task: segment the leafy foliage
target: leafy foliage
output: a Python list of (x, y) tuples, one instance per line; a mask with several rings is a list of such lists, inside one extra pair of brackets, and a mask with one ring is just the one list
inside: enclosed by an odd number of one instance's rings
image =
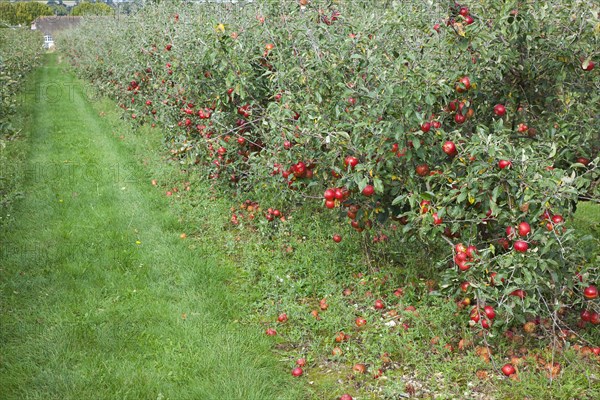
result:
[(108, 16), (114, 14), (114, 9), (108, 5), (104, 3), (98, 3), (82, 2), (77, 5), (71, 10), (71, 15), (76, 16)]
[[(5, 134), (10, 132), (9, 116), (15, 111), (17, 99), (15, 95), (18, 91), (27, 73), (39, 64), (42, 52), (41, 39), (39, 33), (26, 29), (18, 29), (0, 28), (0, 133)], [(17, 47), (20, 51), (14, 51)]]
[[(443, 7), (414, 2), (374, 10), (359, 2), (313, 2), (307, 5), (290, 2), (254, 4), (237, 9), (216, 4), (164, 4), (144, 9), (130, 19), (88, 24), (65, 39), (74, 66), (106, 93), (115, 96), (133, 124), (156, 124), (165, 130), (165, 142), (175, 160), (222, 184), (223, 190), (238, 192), (267, 183), (276, 186), (287, 201), (300, 203), (319, 198), (327, 187), (340, 190), (325, 206), (349, 218), (353, 228), (381, 242), (387, 228), (401, 231), (404, 241), (432, 245), (447, 244), (447, 257), (436, 263), (446, 291), (459, 293), (461, 282), (466, 281), (478, 307), (493, 304), (503, 316), (497, 326), (532, 315), (556, 316), (563, 307), (590, 307), (598, 311), (598, 301), (585, 301), (581, 290), (598, 279), (597, 260), (584, 257), (576, 232), (566, 226), (580, 198), (599, 201), (599, 160), (600, 75), (593, 63), (598, 60), (598, 8), (584, 1), (482, 2), (464, 7), (448, 1)], [(526, 222), (531, 230), (518, 236), (517, 225)]]
[(2, 21), (11, 25), (30, 25), (32, 21), (41, 16), (54, 15), (52, 8), (44, 4), (36, 2), (18, 2), (16, 3), (0, 2), (0, 23)]

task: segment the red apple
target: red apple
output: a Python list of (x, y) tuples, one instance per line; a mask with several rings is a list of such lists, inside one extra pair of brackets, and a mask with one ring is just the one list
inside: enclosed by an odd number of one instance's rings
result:
[(379, 299), (375, 301), (374, 306), (375, 309), (380, 310), (385, 308), (385, 306), (384, 302), (380, 299)]
[(457, 124), (461, 124), (465, 122), (466, 118), (466, 117), (459, 112), (458, 111), (455, 115), (455, 121)]
[(454, 142), (450, 141), (446, 141), (442, 146), (442, 148), (443, 152), (450, 156), (453, 156), (457, 154), (456, 146), (455, 146)]
[(347, 156), (344, 160), (344, 166), (347, 168), (349, 166), (353, 169), (359, 162), (358, 158), (357, 158), (353, 156)]
[(365, 325), (366, 325), (367, 322), (366, 319), (362, 317), (358, 317), (357, 319), (356, 317), (355, 323), (357, 327), (361, 327)]
[(277, 335), (277, 334), (276, 330), (272, 328), (268, 328), (265, 332), (267, 336), (273, 336)]
[(366, 185), (362, 191), (362, 194), (365, 196), (369, 197), (373, 195), (374, 193), (374, 187), (371, 185)]
[(498, 162), (498, 166), (501, 170), (502, 169), (510, 168), (512, 165), (511, 161), (505, 160), (501, 160)]
[(502, 371), (505, 376), (509, 376), (516, 373), (516, 371), (513, 365), (509, 363), (507, 364), (506, 364), (502, 367)]
[(285, 313), (283, 313), (278, 316), (278, 322), (283, 323), (285, 323), (288, 319), (287, 314)]
[(306, 360), (305, 358), (301, 358), (296, 361), (296, 365), (298, 365), (300, 367), (304, 367), (306, 364)]
[(421, 125), (421, 131), (425, 133), (429, 132), (431, 128), (431, 124), (428, 122), (426, 122)]
[(293, 165), (291, 169), (292, 169), (292, 172), (296, 178), (301, 178), (305, 176), (306, 172), (306, 165), (304, 162), (300, 161), (299, 162)]
[(343, 332), (341, 331), (336, 335), (335, 340), (338, 344), (339, 343), (343, 342), (347, 340), (347, 335)]
[(588, 158), (583, 157), (578, 157), (576, 160), (576, 162), (584, 165), (585, 166), (589, 166), (587, 165), (591, 162), (590, 161)]
[(417, 165), (415, 169), (416, 174), (423, 177), (424, 176), (428, 176), (430, 171), (430, 170), (427, 164), (419, 164), (421, 165)]
[(511, 239), (515, 238), (516, 237), (516, 233), (514, 227), (510, 226), (508, 226), (505, 231), (508, 238)]
[(557, 214), (553, 216), (552, 215), (551, 219), (554, 224), (559, 224), (564, 222), (564, 218), (560, 215)]
[(328, 309), (328, 306), (326, 298), (322, 298), (319, 303), (320, 305), (320, 309), (324, 311)]
[(592, 316), (592, 312), (589, 310), (583, 310), (580, 316), (582, 321), (589, 322), (591, 321)]
[(521, 123), (517, 126), (518, 132), (523, 133), (528, 132), (530, 128), (525, 124), (523, 123)]
[(344, 191), (341, 189), (343, 188), (335, 188), (334, 191), (334, 196), (336, 200), (342, 201), (344, 198)]
[(449, 103), (448, 107), (450, 111), (455, 112), (457, 109), (458, 100), (454, 100)]
[(292, 373), (292, 376), (296, 377), (300, 377), (303, 373), (303, 371), (301, 367), (297, 367), (293, 369), (291, 373)]
[(469, 259), (471, 259), (476, 255), (478, 251), (475, 245), (469, 245), (466, 250), (466, 254)]
[(485, 306), (484, 308), (484, 312), (486, 315), (490, 320), (495, 318), (496, 314), (492, 306)]
[(470, 319), (476, 323), (478, 323), (480, 320), (481, 316), (477, 307), (475, 307), (471, 310), (470, 315)]
[(592, 71), (594, 68), (595, 67), (595, 63), (593, 61), (589, 60), (588, 62), (584, 61), (582, 64), (582, 69), (586, 71)]
[(457, 253), (454, 258), (457, 263), (463, 263), (467, 261), (467, 257), (466, 253), (464, 253), (460, 252), (462, 253)]
[(334, 234), (332, 238), (334, 242), (339, 243), (341, 242), (342, 238), (339, 234)]
[(339, 399), (340, 400), (353, 400), (353, 397), (351, 395), (347, 394), (343, 394)]
[(457, 243), (459, 244), (455, 245), (455, 251), (458, 253), (466, 253), (467, 249), (467, 245), (466, 247), (463, 243)]
[(551, 215), (549, 210), (547, 208), (542, 214), (540, 217), (543, 220), (549, 220), (551, 219)]
[(504, 105), (502, 104), (498, 104), (494, 106), (494, 112), (497, 116), (501, 117), (505, 115), (506, 113), (506, 109)]
[(527, 242), (522, 240), (518, 240), (513, 244), (513, 249), (514, 247), (515, 251), (523, 253), (527, 251), (529, 246)]
[(469, 9), (466, 7), (461, 7), (459, 11), (459, 14), (464, 17), (468, 16), (469, 14)]
[(470, 80), (468, 76), (463, 76), (465, 77), (460, 78), (456, 86), (456, 90), (460, 93), (470, 90), (471, 86)]
[(586, 299), (591, 300), (596, 299), (598, 296), (598, 290), (596, 286), (592, 285), (589, 286), (584, 289), (584, 290), (583, 294)]
[(518, 226), (518, 231), (520, 236), (527, 236), (531, 231), (531, 229), (530, 225), (526, 222), (521, 222)]
[(439, 225), (443, 223), (443, 218), (438, 216), (438, 213), (436, 212), (432, 214), (434, 225)]
[(508, 250), (510, 246), (508, 239), (504, 238), (500, 238), (498, 239), (498, 243), (504, 250)]
[(469, 270), (471, 266), (465, 261), (460, 261), (462, 262), (457, 262), (458, 267), (462, 272)]
[(365, 364), (359, 363), (357, 364), (355, 364), (352, 369), (353, 369), (353, 371), (357, 373), (362, 374), (366, 373), (366, 368)]

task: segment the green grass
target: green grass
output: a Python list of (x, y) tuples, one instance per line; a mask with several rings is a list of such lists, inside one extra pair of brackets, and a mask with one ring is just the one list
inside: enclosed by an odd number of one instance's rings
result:
[[(23, 111), (28, 117), (27, 141), (10, 144), (11, 151), (3, 158), (13, 183), (21, 180), (10, 203), (19, 205), (3, 223), (0, 274), (0, 398), (15, 399), (275, 399), (334, 399), (347, 392), (359, 400), (402, 399), (414, 389), (417, 398), (461, 399), (591, 399), (600, 396), (597, 361), (568, 350), (554, 354), (564, 369), (551, 383), (532, 355), (551, 359), (553, 352), (546, 337), (525, 334), (516, 326), (517, 341), (509, 342), (499, 335), (487, 339), (495, 357), (488, 364), (475, 354), (474, 346), (457, 351), (459, 339), (468, 339), (481, 346), (486, 343), (465, 325), (466, 311), (458, 312), (453, 299), (427, 290), (427, 278), (437, 275), (430, 248), (408, 245), (394, 246), (396, 232), (386, 232), (393, 240), (366, 257), (361, 236), (349, 229), (340, 229), (331, 214), (283, 203), (279, 192), (266, 187), (230, 201), (196, 174), (163, 155), (160, 131), (147, 126), (133, 130), (118, 119), (114, 103), (104, 100), (93, 104), (82, 97), (83, 84), (65, 75), (53, 58), (31, 83), (59, 82), (59, 86), (76, 88), (74, 97), (58, 103), (30, 103)], [(597, 254), (600, 222), (599, 205), (580, 204), (574, 225), (594, 238), (584, 244)], [(248, 198), (261, 201), (260, 208), (277, 207), (288, 217), (288, 221), (268, 223), (260, 210), (252, 222), (238, 205)], [(519, 368), (519, 382), (503, 378), (498, 371), (512, 353), (520, 354), (527, 347), (526, 366)], [(388, 309), (398, 310), (397, 317), (384, 317), (372, 308), (375, 298), (384, 298)], [(309, 359), (303, 378), (292, 378), (288, 372), (300, 356)], [(599, 331), (590, 326), (578, 332), (584, 340), (599, 345)], [(324, 297), (330, 306), (315, 320), (310, 314)], [(366, 363), (369, 373), (358, 376), (351, 371), (355, 363)], [(338, 345), (333, 338), (341, 330), (351, 335), (350, 341)], [(368, 319), (367, 327), (357, 328), (353, 322), (358, 315)], [(277, 328), (278, 336), (267, 339), (263, 332), (268, 327)], [(286, 312), (290, 320), (283, 325), (275, 322), (279, 313)], [(232, 212), (244, 216), (237, 227), (230, 222)], [(333, 233), (342, 233), (343, 241), (337, 245), (330, 239)], [(30, 149), (25, 168), (20, 167), (24, 149)], [(402, 298), (392, 295), (397, 287), (405, 288)], [(333, 346), (340, 346), (344, 354), (332, 356)], [(403, 311), (408, 305), (416, 306), (417, 314)], [(380, 367), (384, 373), (380, 379), (372, 378)], [(454, 353), (442, 348), (448, 343), (455, 347)], [(352, 295), (343, 296), (343, 288), (352, 288)], [(172, 198), (164, 194), (177, 188)], [(397, 326), (385, 326), (393, 319)]]
[[(360, 400), (403, 399), (414, 387), (417, 398), (464, 399), (593, 399), (600, 395), (597, 359), (583, 356), (567, 348), (577, 343), (597, 346), (600, 342), (598, 329), (590, 325), (577, 331), (578, 337), (563, 343), (565, 351), (553, 347), (549, 338), (539, 327), (534, 334), (526, 334), (518, 322), (511, 324), (516, 339), (509, 341), (503, 335), (505, 326), (486, 339), (493, 353), (492, 362), (485, 362), (476, 353), (476, 346), (486, 346), (486, 342), (468, 324), (468, 310), (458, 311), (453, 297), (447, 297), (436, 290), (428, 294), (427, 279), (436, 276), (433, 249), (424, 249), (414, 245), (395, 245), (394, 238), (399, 232), (387, 232), (393, 242), (379, 246), (373, 246), (369, 262), (361, 249), (361, 235), (339, 226), (330, 213), (297, 208), (292, 204), (282, 204), (279, 195), (264, 190), (235, 199), (233, 211), (220, 217), (220, 223), (227, 227), (220, 243), (235, 261), (240, 271), (236, 282), (254, 306), (244, 319), (250, 324), (275, 327), (279, 333), (275, 348), (285, 363), (292, 364), (297, 358), (305, 357), (309, 360), (305, 373), (313, 398), (334, 399), (347, 391)], [(504, 378), (499, 370), (514, 355), (525, 360), (519, 371), (519, 381)], [(538, 356), (562, 364), (561, 374), (551, 381), (543, 368), (539, 367)], [(204, 217), (194, 211), (193, 203), (185, 200), (177, 206), (192, 224), (201, 224)], [(290, 217), (287, 222), (267, 222), (262, 214), (269, 207), (277, 207)], [(254, 211), (256, 217), (251, 223), (240, 205), (247, 198), (260, 201), (261, 211)], [(388, 310), (395, 310), (399, 315), (392, 317), (372, 309), (376, 298), (383, 298)], [(355, 363), (366, 363), (368, 372), (365, 376), (351, 372)], [(350, 340), (340, 344), (333, 340), (340, 330), (350, 335)], [(369, 323), (363, 328), (356, 328), (354, 321), (357, 316), (364, 316)], [(290, 320), (284, 324), (277, 324), (277, 314), (286, 312)], [(598, 223), (600, 216), (593, 212), (585, 218), (593, 225)], [(337, 232), (343, 235), (342, 243), (335, 244), (330, 237)], [(324, 311), (319, 309), (319, 301), (326, 297), (329, 308)], [(228, 220), (232, 213), (238, 214), (239, 225), (235, 226)], [(571, 322), (579, 316), (580, 309), (574, 309), (568, 314)], [(460, 339), (473, 342), (471, 346), (459, 350)], [(404, 287), (404, 295), (398, 298), (392, 294), (399, 287)], [(340, 356), (331, 355), (335, 345), (343, 349)], [(385, 372), (379, 380), (372, 377), (380, 368)], [(416, 306), (417, 314), (403, 311), (408, 306)], [(310, 314), (318, 309), (321, 319), (317, 321)], [(346, 287), (353, 291), (348, 297), (341, 294)], [(453, 352), (443, 348), (446, 344), (453, 345)], [(405, 332), (402, 323), (407, 323), (410, 327)], [(584, 204), (577, 216), (587, 209)], [(381, 359), (388, 352), (388, 361)], [(496, 321), (502, 324), (503, 315)], [(395, 326), (384, 325), (395, 321)]]
[[(169, 209), (170, 200), (150, 186), (149, 166), (159, 162), (154, 155), (143, 155), (148, 148), (160, 146), (158, 136), (118, 139), (128, 128), (115, 121), (114, 104), (90, 101), (83, 86), (58, 64), (56, 55), (50, 55), (45, 66), (33, 76), (21, 112), (27, 116), (26, 143), (28, 154), (19, 189), (25, 193), (1, 231), (0, 302), (0, 399), (228, 399), (298, 399), (303, 397), (271, 352), (269, 342), (260, 327), (246, 327), (238, 322), (247, 311), (245, 302), (225, 283), (234, 278), (235, 269), (227, 256), (214, 243), (219, 231), (197, 227), (204, 240), (180, 240), (182, 224)], [(195, 208), (208, 222), (225, 211), (226, 204), (211, 199), (206, 187), (194, 186)], [(32, 94), (35, 87), (42, 91), (39, 99)], [(4, 157), (3, 163), (16, 162), (14, 158)], [(7, 170), (14, 170), (14, 164), (2, 166)]]
[(593, 262), (600, 257), (600, 204), (591, 202), (580, 202), (577, 207), (577, 211), (574, 218), (573, 227), (577, 230), (579, 234), (589, 239), (582, 242), (584, 248), (589, 260)]
[[(428, 278), (437, 276), (434, 265), (435, 249), (395, 244), (394, 238), (399, 232), (386, 232), (392, 239), (392, 243), (372, 247), (370, 262), (362, 251), (361, 235), (339, 226), (330, 213), (301, 209), (281, 203), (276, 194), (268, 194), (263, 190), (236, 199), (233, 211), (241, 222), (237, 227), (230, 223), (228, 215), (221, 216), (222, 224), (229, 226), (222, 245), (236, 261), (241, 271), (237, 283), (253, 302), (252, 310), (245, 319), (250, 323), (276, 327), (279, 333), (276, 350), (290, 366), (299, 356), (309, 359), (306, 375), (315, 398), (332, 399), (348, 391), (359, 400), (392, 399), (404, 398), (414, 388), (417, 398), (464, 399), (592, 399), (600, 396), (597, 358), (584, 357), (568, 348), (576, 344), (597, 346), (600, 342), (600, 332), (592, 325), (577, 330), (578, 337), (560, 343), (564, 351), (552, 345), (550, 338), (539, 326), (534, 334), (526, 334), (516, 320), (510, 325), (515, 338), (509, 341), (503, 335), (506, 325), (484, 340), (468, 324), (468, 310), (458, 311), (453, 297), (447, 297), (438, 291), (428, 292)], [(275, 206), (291, 217), (287, 222), (267, 223), (259, 210), (251, 223), (240, 205), (246, 198), (260, 201), (261, 210)], [(575, 226), (598, 238), (598, 234), (588, 230), (578, 222), (583, 216), (590, 226), (598, 226), (600, 215), (587, 205), (581, 205)], [(511, 360), (512, 354), (524, 360), (516, 381), (503, 377), (499, 369)], [(561, 373), (551, 381), (537, 358), (560, 363)], [(396, 310), (399, 316), (388, 316), (372, 309), (376, 298), (383, 298), (389, 310)], [(194, 212), (191, 205), (181, 202), (181, 213), (199, 224), (203, 216)], [(491, 362), (485, 362), (476, 353), (476, 346), (487, 347), (494, 353)], [(366, 363), (368, 372), (365, 376), (351, 372), (355, 363)], [(340, 344), (333, 340), (340, 330), (350, 335), (350, 340)], [(364, 316), (368, 322), (364, 328), (356, 328), (354, 321), (357, 316)], [(286, 324), (277, 324), (277, 315), (285, 311), (290, 319)], [(579, 316), (579, 308), (569, 311), (569, 321), (573, 323)], [(330, 237), (337, 232), (343, 235), (342, 243), (335, 244)], [(324, 311), (319, 309), (319, 301), (326, 297), (329, 308)], [(392, 293), (399, 287), (404, 287), (404, 296), (396, 297)], [(460, 339), (472, 342), (471, 346), (459, 349)], [(372, 377), (380, 368), (385, 372), (379, 380)], [(318, 309), (321, 319), (317, 321), (309, 313)], [(338, 357), (331, 354), (336, 345), (343, 351)], [(403, 311), (408, 306), (416, 306), (417, 314)], [(346, 287), (353, 291), (348, 297), (341, 294)], [(443, 348), (447, 344), (454, 346), (452, 351)], [(497, 322), (501, 325), (504, 317), (499, 315)], [(410, 327), (405, 332), (402, 323), (407, 323)], [(388, 352), (387, 362), (380, 356)], [(384, 325), (393, 321), (395, 326)]]

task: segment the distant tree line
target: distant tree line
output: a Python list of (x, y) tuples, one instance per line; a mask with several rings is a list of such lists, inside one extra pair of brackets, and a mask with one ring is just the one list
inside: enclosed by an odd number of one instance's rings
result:
[(51, 7), (45, 4), (34, 2), (20, 2), (14, 3), (4, 2), (0, 2), (0, 21), (10, 25), (29, 25), (32, 21), (41, 16), (55, 15)]
[(72, 7), (65, 5), (62, 0), (50, 0), (45, 4), (33, 1), (24, 1), (12, 3), (6, 0), (0, 0), (0, 25), (4, 24), (13, 25), (30, 25), (32, 21), (41, 16), (49, 16), (56, 15), (60, 16), (71, 15), (75, 16), (96, 15), (105, 16), (115, 14), (115, 9), (112, 7), (113, 1), (104, 2), (78, 1), (76, 5)]

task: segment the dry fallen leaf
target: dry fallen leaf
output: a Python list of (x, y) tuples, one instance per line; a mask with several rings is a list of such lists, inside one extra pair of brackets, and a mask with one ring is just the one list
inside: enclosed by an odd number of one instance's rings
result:
[(482, 380), (486, 380), (487, 379), (489, 375), (488, 376), (488, 371), (484, 370), (479, 370), (475, 372), (478, 379)]
[(477, 354), (484, 362), (488, 363), (490, 362), (491, 352), (487, 347), (481, 346), (477, 346), (475, 349), (475, 354)]

